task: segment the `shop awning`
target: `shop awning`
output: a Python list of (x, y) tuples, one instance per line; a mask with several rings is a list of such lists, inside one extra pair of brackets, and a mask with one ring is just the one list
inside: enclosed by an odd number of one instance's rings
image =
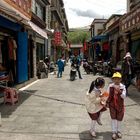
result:
[(106, 35), (96, 35), (98, 36), (94, 36), (92, 39), (93, 43), (95, 41), (99, 41), (103, 40), (108, 39), (108, 36)]
[(27, 22), (32, 29), (40, 35), (45, 38), (48, 39), (47, 32), (42, 29), (33, 23), (34, 22), (29, 21)]

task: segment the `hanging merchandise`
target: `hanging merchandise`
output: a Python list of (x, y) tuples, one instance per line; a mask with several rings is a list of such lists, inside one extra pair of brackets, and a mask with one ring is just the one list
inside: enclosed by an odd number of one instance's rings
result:
[(2, 56), (1, 45), (1, 41), (0, 43), (0, 64), (2, 64)]

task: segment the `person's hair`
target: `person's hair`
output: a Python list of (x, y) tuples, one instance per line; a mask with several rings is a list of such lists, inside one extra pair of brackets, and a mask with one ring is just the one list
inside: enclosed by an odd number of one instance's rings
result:
[(89, 92), (90, 94), (93, 90), (95, 86), (97, 88), (103, 86), (105, 84), (105, 80), (103, 78), (99, 77), (94, 81), (93, 80), (90, 86)]

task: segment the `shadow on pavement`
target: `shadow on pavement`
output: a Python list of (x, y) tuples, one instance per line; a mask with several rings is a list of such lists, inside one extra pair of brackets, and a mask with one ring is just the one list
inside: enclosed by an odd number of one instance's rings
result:
[(128, 94), (129, 92), (128, 97), (130, 98), (134, 101), (139, 105), (140, 105), (140, 93), (135, 86), (131, 85), (128, 90)]
[(96, 138), (92, 137), (89, 131), (84, 131), (80, 133), (79, 136), (80, 140), (95, 140), (96, 139), (97, 140), (101, 138), (99, 137), (103, 137), (103, 139), (101, 140), (112, 140), (111, 136), (111, 132), (97, 132), (97, 137)]
[(19, 100), (16, 104), (15, 102), (15, 105), (12, 105), (9, 103), (4, 104), (4, 103), (0, 105), (0, 110), (2, 119), (3, 118), (8, 118), (20, 105), (32, 95), (32, 93), (34, 93), (38, 90), (31, 90), (27, 92), (25, 91), (19, 91), (18, 96), (19, 94)]

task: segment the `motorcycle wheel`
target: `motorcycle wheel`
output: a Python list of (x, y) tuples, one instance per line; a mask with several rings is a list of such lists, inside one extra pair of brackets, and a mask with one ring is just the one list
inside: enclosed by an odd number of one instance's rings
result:
[(70, 76), (70, 81), (74, 81), (75, 80), (75, 76)]

